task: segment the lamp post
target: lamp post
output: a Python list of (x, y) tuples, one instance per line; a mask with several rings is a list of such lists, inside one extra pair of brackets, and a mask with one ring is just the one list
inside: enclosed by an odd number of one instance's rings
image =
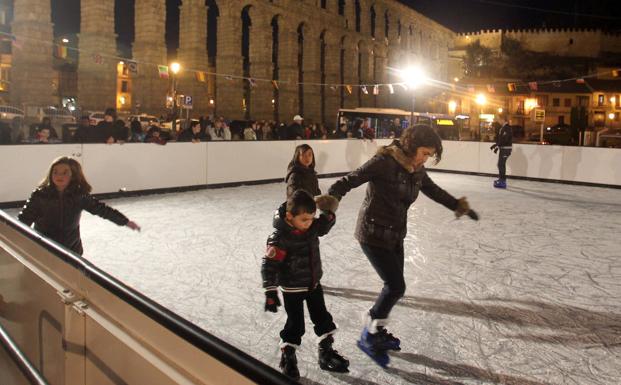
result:
[(415, 89), (419, 86), (426, 80), (426, 76), (421, 67), (414, 66), (416, 67), (410, 67), (400, 71), (400, 75), (407, 85), (412, 91), (411, 107), (410, 122), (410, 127), (414, 125), (415, 96)]
[(479, 114), (478, 118), (479, 126), (478, 133), (479, 139), (481, 136), (481, 130), (482, 126), (481, 117), (483, 109), (487, 102), (487, 99), (484, 94), (478, 94), (475, 99), (475, 103), (479, 106)]
[(176, 131), (177, 109), (178, 108), (177, 103), (177, 75), (181, 69), (181, 65), (177, 62), (173, 62), (170, 66), (172, 74), (172, 92), (173, 100), (172, 123), (172, 130), (171, 134), (174, 134)]

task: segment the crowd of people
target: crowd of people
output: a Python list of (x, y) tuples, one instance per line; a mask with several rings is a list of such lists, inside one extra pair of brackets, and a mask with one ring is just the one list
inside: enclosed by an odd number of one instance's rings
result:
[[(215, 117), (186, 120), (181, 120), (177, 131), (165, 126), (160, 119), (153, 119), (147, 122), (142, 122), (137, 118), (127, 121), (119, 118), (112, 107), (105, 111), (104, 120), (95, 124), (87, 115), (81, 117), (76, 124), (70, 124), (55, 128), (50, 117), (43, 118), (40, 123), (31, 125), (28, 135), (19, 138), (18, 142), (27, 144), (52, 143), (122, 143), (131, 142), (164, 144), (171, 141), (187, 142), (224, 141), (287, 140), (338, 139), (356, 138), (361, 139), (375, 139), (375, 129), (370, 127), (368, 120), (359, 119), (353, 122), (342, 123), (333, 130), (320, 123), (305, 122), (302, 116), (296, 115), (289, 124), (274, 121), (256, 120), (228, 120), (223, 117)], [(399, 137), (400, 133), (395, 130), (390, 137)]]

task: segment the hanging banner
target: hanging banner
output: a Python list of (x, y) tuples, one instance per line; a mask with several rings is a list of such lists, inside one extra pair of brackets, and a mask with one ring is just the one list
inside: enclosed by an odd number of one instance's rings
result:
[(394, 94), (394, 88), (392, 84), (388, 84), (388, 86), (387, 84), (390, 94)]
[(274, 89), (279, 90), (279, 88), (278, 81), (276, 80), (272, 80), (271, 82), (274, 88)]
[(168, 66), (162, 65), (158, 65), (158, 73), (160, 78), (164, 79), (168, 79), (169, 77), (169, 75)]
[(537, 91), (538, 90), (538, 86), (537, 82), (529, 82), (528, 84), (530, 89), (533, 91)]
[(368, 91), (366, 85), (362, 85), (361, 88), (362, 93), (365, 93), (363, 94), (368, 95)]
[(379, 85), (374, 85), (373, 90), (373, 95), (379, 95)]

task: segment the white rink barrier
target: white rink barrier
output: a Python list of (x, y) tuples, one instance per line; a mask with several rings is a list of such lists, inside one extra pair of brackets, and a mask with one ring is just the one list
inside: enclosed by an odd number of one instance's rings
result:
[[(0, 146), (0, 203), (23, 201), (43, 177), (51, 161), (61, 155), (75, 156), (82, 162), (87, 177), (94, 189), (93, 193), (115, 193), (121, 190), (132, 191), (240, 183), (284, 178), (287, 165), (291, 159), (296, 145), (306, 142), (312, 146), (316, 155), (317, 170), (319, 174), (343, 173), (355, 169), (371, 157), (381, 145), (388, 144), (390, 140), (369, 141), (350, 139), (343, 140), (285, 141), (181, 143), (170, 143), (163, 146), (152, 144), (131, 144), (116, 145), (94, 144), (30, 145)], [(621, 149), (516, 144), (507, 165), (507, 175), (531, 178), (621, 186)], [(444, 154), (440, 164), (428, 167), (452, 171), (491, 174), (497, 173), (497, 155), (488, 149), (491, 143), (444, 141)]]
[[(86, 384), (109, 385), (165, 385), (268, 384), (287, 385), (295, 383), (279, 372), (185, 320), (99, 269), (84, 259), (47, 240), (0, 210), (0, 325), (19, 350), (49, 385), (82, 385)], [(27, 384), (25, 374), (14, 368), (15, 364), (6, 354), (0, 354), (0, 385)]]

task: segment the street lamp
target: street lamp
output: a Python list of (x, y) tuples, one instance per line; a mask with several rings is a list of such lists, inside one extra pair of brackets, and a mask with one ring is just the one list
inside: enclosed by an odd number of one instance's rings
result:
[(174, 134), (176, 131), (177, 109), (178, 108), (177, 103), (177, 75), (181, 69), (181, 65), (177, 62), (172, 62), (170, 67), (172, 74), (172, 92), (173, 100), (172, 123), (172, 130), (171, 134)]
[(410, 126), (414, 125), (415, 94), (415, 89), (426, 81), (426, 76), (422, 68), (417, 66), (413, 66), (400, 71), (400, 75), (408, 87), (412, 89), (412, 100), (410, 120)]
[(456, 110), (457, 106), (457, 102), (453, 100), (452, 100), (448, 102), (448, 106), (449, 114), (454, 114)]

